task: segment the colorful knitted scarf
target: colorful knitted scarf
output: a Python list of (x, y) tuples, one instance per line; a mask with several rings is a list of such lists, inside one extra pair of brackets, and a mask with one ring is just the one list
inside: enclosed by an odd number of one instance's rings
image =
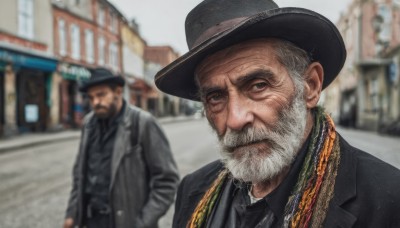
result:
[[(340, 159), (340, 153), (339, 142), (332, 119), (324, 112), (322, 108), (318, 107), (315, 111), (315, 121), (305, 159), (298, 177), (297, 182), (291, 194), (285, 207), (284, 223), (282, 227), (289, 227), (293, 228), (304, 227), (322, 227), (325, 218), (329, 203), (333, 196), (334, 186)], [(226, 179), (229, 175), (229, 171), (225, 169), (220, 172), (218, 176), (199, 202), (188, 223), (186, 228), (206, 228), (207, 220), (210, 216), (218, 199)]]

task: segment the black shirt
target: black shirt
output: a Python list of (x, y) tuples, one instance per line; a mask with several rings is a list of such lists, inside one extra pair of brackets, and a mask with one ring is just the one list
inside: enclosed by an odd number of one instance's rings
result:
[(120, 112), (112, 119), (100, 119), (94, 116), (93, 121), (94, 126), (93, 133), (90, 137), (90, 143), (88, 147), (88, 151), (86, 175), (86, 181), (85, 192), (88, 198), (88, 203), (95, 209), (102, 210), (107, 208), (109, 204), (109, 189), (111, 182), (111, 166), (112, 152), (114, 147), (118, 126), (122, 118), (122, 114), (125, 109), (125, 102), (124, 102)]
[(295, 185), (308, 149), (309, 140), (307, 140), (303, 145), (291, 167), (289, 173), (278, 187), (273, 191), (262, 199), (252, 204), (250, 202), (250, 198), (248, 194), (250, 185), (242, 183), (237, 183), (232, 179), (228, 179), (221, 195), (218, 203), (208, 223), (208, 227), (248, 228), (259, 227), (267, 228), (274, 227), (282, 227), (284, 219), (284, 209), (292, 190)]

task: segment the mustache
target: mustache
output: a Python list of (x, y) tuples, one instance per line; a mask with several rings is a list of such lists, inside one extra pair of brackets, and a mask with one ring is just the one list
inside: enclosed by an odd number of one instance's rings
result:
[(228, 129), (224, 136), (220, 137), (220, 142), (222, 146), (225, 151), (231, 152), (238, 147), (244, 146), (252, 144), (261, 142), (265, 142), (272, 145), (276, 138), (279, 137), (277, 133), (272, 130), (267, 128), (266, 126), (256, 128), (252, 127), (248, 127), (240, 131), (235, 131)]
[(97, 105), (93, 107), (93, 109), (98, 110), (99, 109), (103, 109), (101, 108), (106, 109), (108, 108), (106, 107), (101, 105)]

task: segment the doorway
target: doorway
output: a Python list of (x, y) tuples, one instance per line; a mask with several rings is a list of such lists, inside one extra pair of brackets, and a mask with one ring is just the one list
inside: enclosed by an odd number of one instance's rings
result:
[(44, 72), (34, 70), (22, 69), (17, 73), (17, 122), (18, 128), (21, 133), (28, 132), (38, 132), (45, 131), (46, 129), (48, 113), (48, 108), (46, 104), (46, 77)]

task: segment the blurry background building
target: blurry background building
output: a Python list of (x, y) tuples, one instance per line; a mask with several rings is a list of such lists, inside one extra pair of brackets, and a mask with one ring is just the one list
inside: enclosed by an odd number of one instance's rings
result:
[(124, 90), (124, 97), (132, 105), (136, 105), (158, 116), (173, 115), (181, 115), (180, 99), (163, 94), (155, 88), (153, 80), (157, 71), (180, 55), (170, 47), (147, 47), (146, 41), (140, 36), (138, 24), (133, 20), (129, 20), (122, 15), (119, 10), (106, 0), (1, 0), (0, 5), (0, 136), (5, 136), (28, 132), (39, 132), (81, 127), (83, 117), (90, 109), (87, 98), (78, 91), (80, 81), (90, 77), (90, 69), (97, 67), (105, 67), (122, 76), (126, 79), (126, 86)]
[(153, 91), (151, 91), (153, 95), (148, 100), (148, 106), (150, 111), (160, 116), (168, 115), (169, 114), (174, 115), (178, 115), (180, 111), (179, 108), (180, 98), (165, 94), (161, 93), (154, 85), (154, 77), (157, 72), (164, 67), (179, 57), (177, 53), (169, 46), (154, 46), (150, 47), (148, 46), (145, 50), (145, 55), (144, 57), (146, 62), (145, 73), (145, 81), (152, 85)]
[[(154, 77), (156, 72), (180, 56), (171, 46), (148, 46), (146, 40), (140, 35), (139, 26), (134, 20), (126, 18), (119, 10), (106, 0), (1, 0), (0, 5), (0, 136), (4, 136), (28, 132), (39, 132), (81, 127), (82, 118), (90, 109), (87, 99), (78, 90), (80, 81), (90, 76), (90, 69), (101, 66), (123, 76), (127, 82), (124, 91), (124, 97), (131, 105), (135, 105), (158, 116), (192, 114), (202, 108), (201, 104), (164, 94), (154, 86)], [(339, 76), (323, 93), (321, 102), (339, 125), (400, 135), (400, 99), (399, 76), (400, 52), (400, 0), (353, 0), (346, 11), (341, 16), (337, 24), (346, 44), (347, 52), (347, 60)]]
[(57, 1), (52, 1), (53, 19), (54, 54), (59, 60), (57, 75), (60, 79), (59, 87), (60, 105), (55, 106), (60, 106), (61, 124), (65, 127), (76, 127), (81, 125), (82, 118), (89, 109), (88, 103), (78, 91), (79, 82), (90, 76), (89, 68), (101, 66), (111, 69), (114, 73), (118, 74), (122, 73), (120, 28), (124, 18), (114, 6), (105, 1), (87, 1), (80, 0), (68, 1), (59, 0)]
[(2, 0), (0, 3), (0, 134), (9, 135), (20, 132), (37, 131), (42, 131), (47, 129), (53, 123), (58, 121), (57, 117), (52, 117), (53, 93), (52, 86), (55, 82), (54, 75), (57, 65), (57, 59), (53, 56), (54, 48), (52, 30), (52, 22), (51, 5), (49, 1), (20, 0)]
[(328, 87), (324, 93), (323, 103), (326, 108), (340, 125), (344, 126), (377, 131), (393, 134), (400, 134), (400, 101), (399, 78), (400, 22), (400, 1), (396, 0), (353, 0), (348, 9), (340, 18), (337, 24), (346, 44), (347, 52), (347, 60), (338, 78)]

